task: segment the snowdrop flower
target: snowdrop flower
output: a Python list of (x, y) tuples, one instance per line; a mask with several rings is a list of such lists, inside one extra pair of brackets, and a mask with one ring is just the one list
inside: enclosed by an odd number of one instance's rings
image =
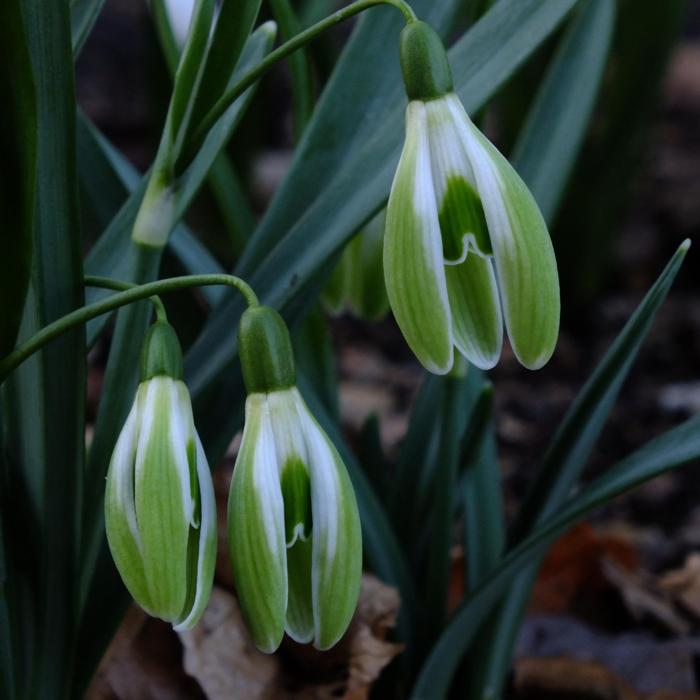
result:
[(494, 367), (501, 354), (504, 321), (514, 353), (524, 367), (540, 369), (552, 355), (558, 334), (560, 303), (556, 262), (546, 225), (531, 193), (511, 165), (472, 123), (455, 93), (444, 47), (435, 32), (423, 22), (412, 22), (403, 31), (401, 39), (401, 63), (409, 102), (406, 114), (406, 140), (390, 194), (384, 249), (384, 262), (387, 290), (392, 310), (406, 340), (421, 363), (433, 373), (446, 374), (453, 364), (454, 347), (480, 369)]
[(347, 471), (333, 444), (315, 420), (295, 386), (295, 370), (289, 333), (279, 314), (267, 307), (252, 307), (243, 314), (239, 331), (239, 353), (248, 392), (244, 432), (232, 479), (228, 510), (229, 545), (238, 598), (256, 646), (269, 654), (277, 649), (285, 632), (300, 643), (312, 642), (318, 649), (328, 649), (338, 641), (348, 627), (358, 600), (362, 563), (362, 551), (360, 522), (354, 493)]
[(194, 425), (189, 393), (182, 379), (182, 358), (178, 340), (172, 328), (165, 322), (156, 322), (149, 330), (142, 353), (141, 380), (133, 406), (117, 441), (108, 471), (105, 499), (106, 532), (111, 553), (124, 583), (134, 599), (148, 613), (172, 623), (175, 629), (187, 629), (193, 626), (202, 614), (211, 593), (216, 555), (216, 513), (213, 486), (207, 461)]

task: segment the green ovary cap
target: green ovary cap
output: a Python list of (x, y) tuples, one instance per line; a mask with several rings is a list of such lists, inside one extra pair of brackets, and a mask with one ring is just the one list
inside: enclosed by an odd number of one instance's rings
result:
[(267, 393), (295, 386), (295, 369), (293, 352), (289, 332), (284, 321), (277, 311), (267, 306), (254, 306), (245, 311), (240, 320), (238, 336), (239, 342), (239, 354), (247, 393)]
[(174, 330), (167, 322), (157, 321), (148, 330), (141, 352), (141, 382), (157, 376), (167, 376), (180, 381), (183, 377), (183, 367), (181, 346)]
[(439, 36), (427, 23), (415, 21), (407, 24), (400, 34), (400, 61), (407, 95), (409, 99), (427, 101), (441, 97), (453, 91), (452, 75), (445, 48)]

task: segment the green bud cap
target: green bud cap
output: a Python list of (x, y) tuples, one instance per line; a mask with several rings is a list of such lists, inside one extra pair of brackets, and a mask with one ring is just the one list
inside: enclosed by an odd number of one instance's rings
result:
[(415, 21), (407, 24), (402, 31), (400, 37), (400, 61), (407, 95), (410, 100), (427, 101), (441, 97), (453, 91), (453, 81), (445, 47), (437, 33), (427, 24), (421, 21)]
[(145, 381), (157, 376), (167, 376), (177, 380), (183, 380), (183, 367), (181, 346), (174, 330), (167, 322), (157, 321), (148, 330), (141, 352), (141, 381)]
[(247, 393), (266, 393), (289, 388), (295, 385), (296, 378), (293, 352), (289, 332), (284, 321), (277, 311), (267, 306), (255, 306), (247, 309), (241, 317), (238, 334), (239, 354)]

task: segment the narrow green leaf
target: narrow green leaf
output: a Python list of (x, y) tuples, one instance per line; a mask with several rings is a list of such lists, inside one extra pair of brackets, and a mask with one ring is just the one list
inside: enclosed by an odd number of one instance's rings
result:
[(209, 50), (207, 54), (203, 77), (198, 90), (192, 116), (192, 126), (196, 126), (213, 105), (223, 94), (230, 84), (230, 77), (236, 67), (245, 45), (251, 33), (260, 9), (261, 0), (222, 0)]
[(71, 0), (70, 4), (72, 47), (74, 60), (77, 58), (94, 25), (98, 18), (104, 4), (104, 0)]
[[(91, 275), (116, 277), (128, 281), (127, 252), (131, 244), (130, 235), (146, 184), (146, 174), (91, 250), (86, 261), (86, 272)], [(251, 87), (229, 109), (226, 114), (217, 124), (193, 162), (181, 176), (176, 200), (177, 218), (181, 218), (188, 208), (220, 151), (227, 142), (253, 96), (255, 88)], [(243, 52), (240, 67), (231, 80), (235, 81), (240, 74), (246, 72), (268, 52), (273, 39), (272, 26), (264, 25), (252, 35)], [(88, 323), (88, 343), (90, 344), (108, 321), (106, 316)], [(87, 293), (88, 302), (92, 302), (106, 295), (102, 290), (92, 290)]]
[[(521, 539), (554, 513), (570, 494), (607, 417), (621, 386), (661, 304), (665, 298), (689, 247), (689, 242), (685, 242), (678, 250), (659, 277), (582, 390), (564, 419), (544, 459), (543, 464), (518, 517), (515, 527), (515, 538)], [(474, 697), (497, 697), (512, 649), (513, 640), (539, 566), (539, 558), (534, 556), (516, 577), (505, 604), (487, 638), (486, 644), (493, 652), (493, 658), (484, 668), (484, 675), (471, 690), (482, 694)]]
[[(77, 594), (77, 548), (84, 449), (85, 334), (76, 330), (57, 339), (20, 368), (4, 383), (6, 452), (10, 493), (3, 494), (3, 502), (12, 504), (5, 523), (10, 533), (24, 533), (26, 552), (33, 552), (29, 566), (25, 553), (12, 549), (7, 563), (8, 577), (26, 585), (17, 602), (25, 653), (30, 654), (17, 691), (21, 697), (68, 698), (73, 664)], [(75, 103), (68, 4), (25, 0), (21, 8), (29, 45), (36, 89), (37, 125), (37, 164), (34, 221), (34, 258), (31, 283), (20, 335), (25, 339), (41, 327), (82, 305), (82, 245), (78, 215), (75, 157)]]
[[(126, 158), (118, 152), (86, 117), (79, 111), (78, 118), (78, 165), (82, 191), (92, 207), (99, 224), (106, 227), (129, 195), (139, 184), (141, 176)], [(210, 273), (223, 273), (223, 268), (198, 240), (185, 224), (181, 223), (174, 230), (168, 243), (168, 249), (177, 259), (186, 271), (191, 274)], [(211, 286), (201, 288), (200, 292), (210, 305), (214, 305), (221, 299), (222, 287)], [(115, 278), (119, 275), (112, 273)]]
[(587, 0), (571, 23), (545, 76), (515, 147), (512, 158), (513, 164), (532, 192), (546, 220), (552, 222), (585, 135), (607, 62), (615, 20), (615, 0)]
[[(313, 107), (313, 92), (311, 67), (306, 49), (300, 49), (292, 54), (288, 59), (291, 76), (293, 121), (295, 140), (300, 138), (310, 118)], [(301, 31), (301, 27), (293, 8), (289, 0), (269, 0), (269, 4), (275, 19), (279, 25), (281, 37), (285, 40), (289, 40)]]
[(539, 559), (560, 535), (602, 504), (639, 485), (668, 471), (700, 459), (700, 416), (696, 416), (657, 438), (612, 468), (609, 472), (592, 483), (581, 493), (572, 498), (556, 513), (543, 520), (536, 530), (508, 553), (496, 569), (455, 613), (424, 665), (411, 695), (412, 700), (439, 700), (446, 697), (451, 680), (459, 662), (491, 608), (505, 593), (514, 577), (526, 568), (532, 559)]
[(0, 113), (0, 160), (2, 167), (0, 186), (0, 219), (5, 230), (3, 253), (0, 265), (0, 297), (3, 301), (3, 312), (0, 316), (0, 358), (9, 353), (15, 345), (29, 283), (31, 267), (36, 163), (37, 120), (34, 79), (27, 37), (22, 20), (22, 3), (18, 0), (6, 0), (0, 8), (0, 87), (5, 97), (5, 106)]

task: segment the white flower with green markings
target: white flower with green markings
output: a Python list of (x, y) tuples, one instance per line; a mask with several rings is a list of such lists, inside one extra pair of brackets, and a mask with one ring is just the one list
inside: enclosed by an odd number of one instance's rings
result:
[(148, 613), (172, 623), (175, 629), (189, 629), (201, 616), (211, 594), (216, 556), (216, 509), (213, 487), (208, 464), (194, 425), (189, 392), (181, 380), (182, 370), (181, 350), (173, 330), (167, 323), (157, 322), (150, 328), (142, 356), (142, 377), (133, 406), (117, 441), (109, 467), (105, 497), (105, 514), (107, 538), (114, 561), (127, 588), (138, 604)]
[(393, 312), (407, 342), (421, 363), (433, 373), (446, 374), (453, 365), (454, 347), (478, 368), (492, 368), (498, 361), (502, 349), (504, 321), (514, 353), (523, 366), (537, 370), (550, 359), (558, 337), (560, 302), (556, 262), (546, 224), (531, 193), (511, 165), (471, 122), (454, 90), (443, 44), (431, 28), (420, 22), (409, 23), (402, 33), (401, 60), (409, 102), (406, 115), (406, 140), (392, 188), (387, 211), (384, 259), (387, 290)]
[(254, 641), (260, 650), (270, 653), (277, 649), (285, 632), (297, 642), (312, 643), (319, 649), (330, 649), (346, 631), (355, 610), (359, 593), (362, 564), (361, 528), (355, 496), (347, 471), (335, 447), (315, 420), (295, 386), (294, 363), (288, 332), (279, 314), (266, 307), (251, 308), (242, 316), (239, 334), (239, 351), (248, 393), (244, 434), (232, 478), (228, 512), (229, 544), (238, 597)]

